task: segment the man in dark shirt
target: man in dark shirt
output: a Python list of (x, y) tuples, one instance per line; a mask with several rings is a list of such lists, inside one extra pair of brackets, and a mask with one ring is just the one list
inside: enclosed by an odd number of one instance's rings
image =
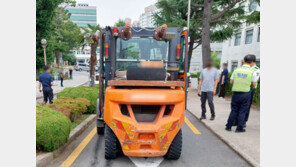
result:
[[(39, 90), (40, 92), (43, 91), (44, 101), (46, 104), (48, 100), (50, 104), (54, 103), (52, 102), (53, 96), (53, 89), (51, 87), (53, 84), (53, 78), (50, 74), (50, 67), (48, 66), (44, 66), (44, 70), (45, 72), (39, 75)], [(41, 88), (41, 84), (42, 86), (42, 91)]]
[(220, 97), (224, 98), (225, 96), (225, 88), (227, 81), (228, 73), (227, 64), (225, 63), (223, 63), (223, 70), (220, 78), (220, 82), (219, 80), (221, 86), (220, 91), (219, 97)]

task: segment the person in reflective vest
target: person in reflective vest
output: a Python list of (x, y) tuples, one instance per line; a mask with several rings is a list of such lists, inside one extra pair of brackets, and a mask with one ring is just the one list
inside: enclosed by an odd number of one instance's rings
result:
[[(256, 76), (255, 79), (256, 77), (256, 83), (259, 83), (258, 82), (260, 75), (260, 69), (256, 64), (256, 59), (255, 55), (250, 55), (252, 58), (251, 68), (253, 69)], [(248, 120), (250, 112), (251, 104), (252, 106), (253, 97), (255, 93), (256, 87), (257, 89), (257, 84), (256, 85), (255, 87), (251, 87), (251, 91), (250, 102), (249, 108), (246, 114), (245, 118), (245, 122), (244, 127), (246, 127), (246, 123)]]
[(245, 117), (250, 105), (251, 87), (255, 87), (257, 82), (256, 78), (256, 74), (254, 73), (254, 69), (250, 67), (250, 66), (253, 61), (253, 57), (250, 55), (248, 55), (244, 57), (244, 61), (243, 66), (240, 67), (236, 69), (233, 73), (231, 77), (230, 83), (233, 84), (232, 90), (233, 94), (231, 102), (231, 110), (226, 126), (226, 130), (231, 132), (231, 128), (236, 120), (237, 120), (237, 127), (235, 132), (245, 132), (244, 125), (245, 121)]

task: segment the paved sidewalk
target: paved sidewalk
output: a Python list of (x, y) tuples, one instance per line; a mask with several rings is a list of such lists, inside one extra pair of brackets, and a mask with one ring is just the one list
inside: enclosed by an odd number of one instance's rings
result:
[[(79, 86), (89, 81), (88, 73), (86, 72), (78, 72), (74, 71), (73, 74), (73, 79), (71, 80), (64, 80), (63, 83), (64, 87), (61, 87), (59, 79), (56, 83), (56, 81), (54, 81), (54, 85), (52, 87), (54, 95), (59, 92), (68, 87), (74, 87)], [(43, 98), (43, 93), (41, 92), (39, 92), (39, 87), (38, 89), (39, 83), (40, 82), (36, 81), (36, 99)]]
[[(236, 127), (232, 127), (232, 132), (225, 131), (225, 125), (227, 121), (229, 114), (231, 110), (230, 105), (230, 100), (226, 100), (215, 96), (214, 101), (216, 117), (214, 121), (209, 121), (210, 115), (210, 110), (207, 103), (206, 105), (207, 107), (207, 119), (201, 121), (218, 136), (226, 143), (246, 159), (254, 166), (260, 166), (260, 113), (258, 109), (252, 108), (250, 114), (249, 121), (247, 122), (246, 133), (234, 133)], [(188, 110), (193, 113), (196, 117), (200, 118), (201, 114), (201, 103), (200, 98), (197, 94), (197, 79), (193, 77), (192, 82), (192, 86), (189, 90), (188, 97)]]

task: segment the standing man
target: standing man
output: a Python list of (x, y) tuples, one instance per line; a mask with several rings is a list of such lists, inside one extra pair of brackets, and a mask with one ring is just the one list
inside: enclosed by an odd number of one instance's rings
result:
[(255, 87), (251, 87), (251, 92), (250, 103), (249, 108), (246, 114), (244, 127), (246, 127), (246, 123), (248, 120), (250, 112), (251, 104), (252, 106), (253, 97), (255, 93), (256, 87), (257, 89), (257, 83), (259, 79), (260, 75), (260, 69), (256, 64), (256, 59), (255, 55), (250, 55), (252, 58), (251, 68), (253, 69), (256, 76), (255, 75), (256, 81), (256, 85)]
[(224, 62), (222, 67), (223, 69), (220, 79), (220, 82), (219, 80), (221, 87), (220, 85), (220, 90), (219, 97), (224, 98), (225, 96), (225, 88), (227, 81), (228, 73), (227, 64), (225, 63)]
[(61, 87), (63, 87), (63, 83), (64, 75), (62, 70), (60, 73), (61, 85)]
[(227, 131), (231, 131), (231, 127), (233, 126), (235, 120), (237, 120), (237, 127), (235, 132), (245, 132), (244, 125), (245, 121), (245, 117), (248, 110), (249, 109), (251, 92), (251, 86), (256, 86), (256, 75), (253, 70), (250, 66), (254, 58), (250, 55), (248, 55), (244, 57), (244, 65), (236, 69), (233, 73), (231, 77), (230, 83), (234, 85), (233, 86), (232, 88), (233, 94), (231, 104), (231, 112), (228, 119), (225, 130), (226, 129)]
[(206, 68), (202, 70), (201, 74), (200, 75), (200, 80), (198, 86), (198, 94), (199, 96), (201, 92), (201, 102), (202, 114), (200, 119), (206, 119), (206, 108), (205, 104), (207, 99), (208, 101), (211, 113), (211, 117), (210, 120), (214, 120), (215, 118), (215, 113), (214, 108), (213, 97), (216, 93), (216, 91), (219, 75), (216, 69), (211, 67), (214, 65), (213, 64), (213, 60), (210, 58), (209, 58), (206, 63)]
[[(50, 104), (54, 103), (52, 102), (53, 96), (53, 91), (51, 87), (53, 84), (53, 78), (50, 74), (50, 67), (46, 65), (45, 64), (44, 69), (45, 72), (39, 75), (39, 91), (41, 92), (43, 91), (44, 102), (47, 103), (47, 101), (49, 101), (49, 105)], [(41, 88), (41, 84), (42, 86), (42, 91)]]
[(72, 65), (69, 69), (70, 80), (71, 79), (72, 79), (73, 68)]
[(218, 81), (218, 82), (216, 90), (216, 94), (218, 95), (221, 84), (220, 86), (221, 83), (220, 82), (221, 72), (220, 67), (218, 64), (216, 67), (218, 74), (218, 78), (219, 76)]

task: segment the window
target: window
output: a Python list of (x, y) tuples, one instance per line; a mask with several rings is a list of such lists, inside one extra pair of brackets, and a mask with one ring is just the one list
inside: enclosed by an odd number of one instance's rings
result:
[(248, 30), (246, 31), (246, 35), (245, 44), (251, 44), (252, 43), (253, 33), (253, 28), (252, 30)]
[(116, 60), (117, 58), (116, 69), (119, 70), (125, 70), (128, 68), (133, 67), (137, 67), (138, 63), (140, 60), (161, 61), (167, 61), (168, 59), (168, 54), (169, 42), (162, 41), (158, 41), (153, 38), (132, 38), (127, 41), (125, 41), (121, 39), (117, 39), (116, 52)]
[(241, 38), (241, 33), (237, 33), (235, 36), (235, 41), (234, 45), (237, 46), (241, 45), (240, 44)]
[(260, 27), (258, 27), (258, 33), (257, 42), (260, 42)]
[(238, 66), (238, 62), (236, 61), (234, 62), (232, 62), (231, 67), (231, 72), (233, 72)]

